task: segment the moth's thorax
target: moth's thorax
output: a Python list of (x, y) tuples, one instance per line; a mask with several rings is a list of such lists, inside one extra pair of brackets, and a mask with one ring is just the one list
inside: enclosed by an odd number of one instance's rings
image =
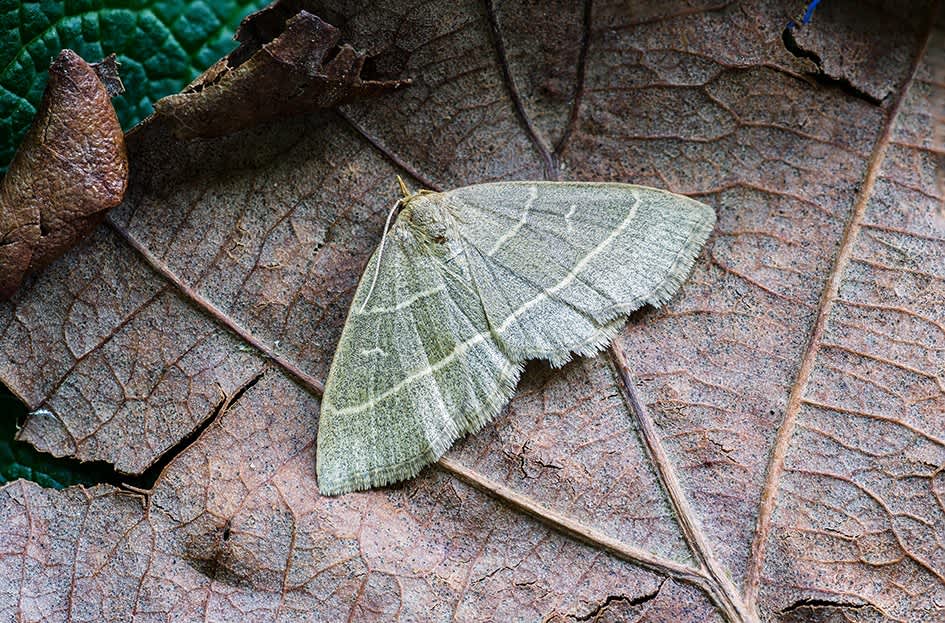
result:
[(442, 193), (424, 193), (414, 195), (405, 200), (405, 204), (397, 221), (404, 224), (409, 231), (420, 240), (437, 244), (443, 244), (454, 238), (455, 225), (447, 204), (444, 200)]

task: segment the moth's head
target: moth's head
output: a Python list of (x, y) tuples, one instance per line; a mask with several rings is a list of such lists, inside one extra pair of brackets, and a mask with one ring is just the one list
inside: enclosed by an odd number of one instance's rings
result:
[(398, 221), (407, 224), (415, 233), (428, 241), (439, 244), (445, 243), (449, 238), (449, 215), (443, 200), (441, 193), (427, 192), (420, 191), (404, 199)]

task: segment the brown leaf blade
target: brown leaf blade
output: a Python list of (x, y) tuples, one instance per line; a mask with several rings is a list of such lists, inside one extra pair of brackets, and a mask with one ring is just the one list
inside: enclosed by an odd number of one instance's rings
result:
[[(186, 620), (513, 620), (802, 621), (814, 616), (844, 620), (927, 620), (945, 585), (938, 544), (939, 402), (939, 361), (942, 132), (933, 103), (943, 99), (941, 21), (926, 50), (893, 67), (895, 84), (911, 84), (888, 110), (810, 80), (781, 39), (785, 7), (774, 3), (654, 3), (634, 8), (598, 3), (582, 7), (441, 2), (421, 7), (321, 7), (357, 49), (371, 50), (374, 63), (415, 78), (414, 86), (386, 97), (205, 141), (178, 142), (167, 120), (153, 119), (129, 140), (135, 171), (126, 201), (95, 235), (1, 311), (0, 375), (38, 410), (23, 434), (55, 451), (111, 460), (137, 472), (207, 421), (200, 437), (169, 462), (143, 500), (112, 488), (52, 493), (21, 482), (0, 490), (4, 577), (19, 578), (1, 602), (4, 613), (67, 620), (116, 611), (138, 621), (172, 614)], [(500, 178), (547, 177), (633, 181), (690, 193), (717, 207), (720, 225), (689, 281), (669, 309), (636, 315), (617, 339), (611, 356), (577, 361), (560, 370), (531, 364), (506, 412), (479, 434), (460, 442), (438, 467), (399, 487), (329, 499), (317, 495), (313, 453), (320, 389), (356, 280), (382, 229), (398, 173), (435, 188)], [(539, 46), (549, 63), (527, 57), (528, 37), (547, 31), (563, 41)]]
[(111, 104), (109, 88), (99, 77), (95, 69), (70, 50), (63, 50), (50, 66), (48, 82), (40, 108), (0, 185), (0, 299), (8, 298), (14, 293), (27, 273), (37, 271), (65, 252), (100, 223), (105, 211), (120, 203), (127, 185), (128, 166), (123, 133)]

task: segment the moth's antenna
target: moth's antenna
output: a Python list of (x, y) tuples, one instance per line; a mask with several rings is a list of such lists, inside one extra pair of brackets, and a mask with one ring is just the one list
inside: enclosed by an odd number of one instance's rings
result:
[(400, 176), (396, 176), (404, 197), (395, 202), (388, 215), (385, 224), (379, 249), (373, 278), (367, 294), (358, 312), (363, 312), (372, 294), (378, 278), (386, 240), (391, 222), (394, 215), (402, 203), (409, 195), (407, 191), (406, 186)]

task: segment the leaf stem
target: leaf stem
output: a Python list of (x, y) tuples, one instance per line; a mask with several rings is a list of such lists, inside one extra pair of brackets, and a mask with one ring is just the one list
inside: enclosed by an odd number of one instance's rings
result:
[(608, 535), (542, 505), (533, 499), (518, 492), (511, 488), (494, 481), (444, 455), (436, 462), (440, 468), (472, 486), (502, 501), (514, 509), (529, 515), (542, 523), (583, 542), (599, 548), (620, 559), (634, 563), (658, 574), (672, 577), (706, 590), (711, 580), (703, 571), (672, 560), (664, 558), (622, 542)]
[(620, 386), (628, 406), (636, 418), (643, 441), (674, 510), (685, 540), (698, 560), (705, 575), (710, 579), (711, 587), (710, 594), (730, 622), (747, 623), (757, 620), (743, 603), (733, 583), (714, 556), (703, 531), (697, 520), (696, 515), (685, 496), (683, 489), (662, 444), (655, 425), (637, 391), (629, 367), (623, 354), (615, 344), (610, 347), (611, 356), (621, 381)]
[(109, 214), (105, 219), (108, 225), (137, 252), (152, 269), (176, 288), (183, 297), (204, 311), (216, 321), (255, 348), (267, 358), (299, 381), (314, 394), (320, 397), (324, 388), (322, 383), (284, 356), (276, 352), (271, 345), (258, 338), (247, 329), (239, 324), (210, 300), (204, 296), (174, 273), (169, 266), (148, 249)]

